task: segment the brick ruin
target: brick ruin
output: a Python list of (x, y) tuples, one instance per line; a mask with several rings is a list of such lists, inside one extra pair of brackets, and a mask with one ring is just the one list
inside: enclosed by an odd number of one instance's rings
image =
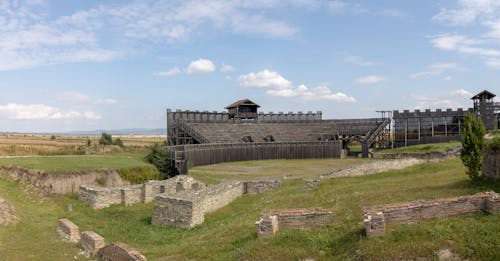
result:
[(279, 230), (288, 229), (304, 229), (319, 226), (327, 225), (335, 214), (331, 210), (320, 208), (298, 208), (296, 209), (268, 210), (261, 213), (260, 218), (255, 224), (258, 237), (273, 237)]
[(374, 237), (384, 235), (388, 225), (407, 223), (414, 223), (423, 220), (435, 218), (440, 218), (480, 212), (485, 212), (493, 214), (500, 212), (500, 195), (494, 192), (484, 192), (469, 196), (454, 197), (423, 201), (416, 201), (367, 207), (363, 209), (364, 215), (364, 224), (367, 237)]
[(65, 242), (67, 242), (76, 243), (80, 241), (80, 235), (79, 228), (74, 223), (67, 219), (60, 219), (58, 223), (58, 227), (57, 227), (56, 231)]
[(199, 190), (206, 186), (206, 185), (188, 176), (180, 175), (173, 178), (159, 181), (150, 181), (137, 185), (129, 185), (117, 187), (102, 187), (90, 185), (81, 185), (78, 195), (79, 199), (88, 203), (92, 208), (97, 209), (106, 208), (112, 205), (122, 204), (127, 206), (137, 203), (147, 203), (152, 201), (158, 195), (163, 193), (174, 194), (180, 191), (189, 190)]
[(257, 194), (264, 193), (281, 186), (281, 181), (227, 181), (216, 185), (209, 185), (202, 189), (195, 191), (184, 191), (173, 194), (164, 193), (156, 196), (152, 217), (152, 225), (167, 225), (176, 227), (191, 228), (204, 222), (204, 214), (214, 211), (227, 205), (237, 198), (245, 194)]
[(109, 261), (119, 261), (123, 260), (130, 261), (147, 261), (146, 257), (130, 246), (121, 242), (116, 242), (106, 246), (104, 238), (98, 234), (92, 231), (86, 231), (80, 234), (78, 226), (69, 220), (67, 219), (60, 219), (56, 230), (64, 242), (76, 243), (83, 249), (83, 253), (88, 257), (94, 258), (98, 258), (98, 260)]
[(482, 175), (488, 178), (493, 179), (495, 180), (500, 179), (500, 150), (495, 150), (495, 149), (488, 146), (484, 152), (483, 158), (482, 169)]

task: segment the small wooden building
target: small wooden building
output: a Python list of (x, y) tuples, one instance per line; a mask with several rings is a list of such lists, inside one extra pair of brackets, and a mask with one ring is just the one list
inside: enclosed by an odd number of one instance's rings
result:
[(229, 117), (230, 119), (243, 120), (256, 120), (258, 117), (258, 111), (257, 111), (260, 106), (248, 99), (242, 99), (244, 100), (239, 100), (225, 107), (228, 111)]
[(498, 112), (500, 111), (500, 104), (495, 104), (493, 99), (496, 95), (486, 90), (485, 90), (475, 95), (471, 98), (473, 101), (475, 114), (482, 119), (484, 126), (486, 130), (493, 130), (498, 128), (498, 120), (499, 116)]

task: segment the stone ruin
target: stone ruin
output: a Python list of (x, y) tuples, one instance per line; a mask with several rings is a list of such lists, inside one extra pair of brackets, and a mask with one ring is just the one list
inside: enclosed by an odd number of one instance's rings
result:
[(225, 206), (244, 194), (258, 194), (270, 191), (281, 186), (281, 181), (228, 181), (215, 185), (209, 185), (202, 189), (195, 191), (184, 191), (173, 194), (166, 193), (158, 195), (155, 200), (152, 217), (152, 225), (166, 225), (187, 228), (191, 228), (204, 222), (204, 217), (205, 213), (209, 213)]
[(169, 179), (158, 181), (149, 181), (143, 184), (122, 186), (118, 187), (100, 187), (89, 185), (82, 185), (78, 194), (78, 198), (83, 201), (88, 203), (92, 208), (97, 209), (105, 208), (114, 205), (121, 204), (126, 206), (141, 202), (145, 203), (155, 200), (152, 217), (152, 224), (157, 225), (168, 225), (178, 227), (190, 228), (196, 225), (203, 223), (205, 213), (214, 211), (230, 203), (235, 199), (244, 194), (254, 195), (267, 192), (277, 188), (281, 187), (281, 181), (277, 180), (247, 181), (227, 181), (217, 185), (207, 185), (187, 175), (179, 175)]
[(384, 235), (388, 225), (406, 223), (413, 223), (427, 219), (448, 217), (472, 213), (485, 212), (493, 214), (500, 212), (500, 195), (494, 192), (484, 192), (469, 196), (455, 197), (424, 201), (416, 201), (375, 206), (367, 207), (363, 209), (364, 215), (364, 224), (367, 237), (374, 237)]
[(304, 229), (314, 227), (327, 225), (331, 220), (334, 214), (331, 210), (322, 208), (298, 208), (296, 209), (268, 210), (261, 213), (260, 218), (255, 224), (258, 238), (259, 237), (265, 238), (274, 236), (279, 230), (290, 229)]
[(495, 149), (488, 146), (487, 147), (484, 152), (483, 156), (482, 169), (482, 175), (487, 178), (496, 180), (500, 179), (500, 150), (495, 150)]
[(16, 212), (13, 206), (10, 205), (7, 201), (0, 197), (0, 226), (3, 225), (9, 225), (17, 223), (18, 219), (17, 215), (16, 217)]
[(169, 179), (159, 181), (155, 180), (145, 182), (144, 184), (134, 185), (130, 185), (115, 187), (102, 187), (90, 185), (81, 185), (78, 195), (79, 199), (88, 203), (92, 208), (97, 209), (106, 208), (112, 205), (122, 204), (126, 206), (142, 202), (143, 203), (151, 202), (156, 196), (163, 193), (172, 194), (185, 190), (194, 191), (204, 188), (205, 184), (190, 177), (184, 175), (180, 175)]
[(82, 248), (84, 253), (87, 257), (96, 258), (105, 261), (146, 261), (147, 259), (138, 251), (126, 244), (121, 242), (116, 242), (106, 246), (104, 238), (98, 234), (92, 231), (86, 231), (80, 234), (78, 226), (69, 220), (67, 219), (60, 219), (56, 231), (65, 242), (76, 243)]

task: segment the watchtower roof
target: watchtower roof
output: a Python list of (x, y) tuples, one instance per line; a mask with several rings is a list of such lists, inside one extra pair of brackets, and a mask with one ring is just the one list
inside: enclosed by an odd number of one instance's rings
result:
[(474, 100), (478, 99), (480, 100), (487, 99), (491, 99), (495, 97), (496, 97), (496, 95), (486, 90), (483, 90), (483, 91), (475, 95), (470, 99)]
[(225, 107), (225, 109), (229, 109), (236, 108), (243, 105), (244, 106), (253, 106), (257, 108), (259, 107), (261, 107), (252, 101), (248, 99), (241, 99), (243, 100), (239, 100)]

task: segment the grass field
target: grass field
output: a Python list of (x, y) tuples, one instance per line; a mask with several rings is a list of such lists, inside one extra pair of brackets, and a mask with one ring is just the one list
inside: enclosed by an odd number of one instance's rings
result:
[[(499, 192), (500, 186), (498, 182), (471, 187), (459, 158), (437, 163), (427, 163), (402, 170), (367, 176), (322, 180), (320, 188), (313, 191), (305, 190), (303, 180), (286, 180), (281, 189), (265, 194), (241, 197), (229, 205), (206, 216), (205, 223), (190, 230), (150, 225), (152, 204), (137, 204), (131, 207), (116, 206), (100, 210), (93, 210), (72, 196), (62, 196), (43, 198), (26, 192), (10, 181), (0, 180), (0, 195), (15, 205), (22, 218), (21, 224), (10, 227), (0, 227), (0, 260), (70, 260), (77, 251), (59, 242), (54, 231), (58, 218), (67, 217), (81, 227), (81, 231), (92, 230), (104, 236), (107, 242), (121, 241), (129, 244), (140, 251), (151, 260), (296, 260), (310, 258), (321, 260), (374, 260), (415, 259), (420, 257), (436, 259), (435, 251), (446, 248), (468, 260), (500, 260), (500, 215), (477, 214), (422, 222), (418, 224), (390, 227), (385, 237), (368, 239), (363, 234), (361, 207), (368, 205), (473, 194), (480, 191), (493, 190)], [(256, 239), (254, 223), (265, 208), (322, 207), (332, 208), (336, 214), (330, 225), (326, 227), (300, 231), (280, 231), (276, 237), (269, 239)], [(304, 161), (277, 161), (279, 167), (294, 164), (300, 169)], [(274, 163), (265, 161), (233, 164), (255, 167)], [(68, 203), (73, 205), (73, 212), (66, 212)], [(225, 174), (222, 170), (218, 175), (232, 177), (234, 173)], [(208, 178), (213, 181), (219, 179), (215, 176)], [(326, 165), (331, 164), (331, 160), (324, 160)], [(230, 169), (232, 164), (222, 164)]]
[(236, 180), (259, 179), (283, 179), (285, 176), (290, 179), (297, 178), (306, 178), (313, 179), (317, 178), (322, 174), (338, 169), (344, 168), (369, 160), (356, 158), (348, 158), (344, 159), (332, 159), (328, 160), (320, 159), (290, 160), (273, 160), (249, 161), (226, 163), (195, 167), (189, 170), (189, 175), (206, 183), (217, 183), (224, 179)]
[(152, 166), (144, 161), (144, 153), (134, 152), (136, 153), (119, 153), (100, 155), (84, 155), (44, 156), (24, 157), (4, 158), (0, 158), (0, 165), (9, 166), (7, 165), (17, 166), (33, 170), (43, 170), (52, 173), (58, 173), (84, 171), (102, 168), (113, 169), (117, 169), (133, 167)]
[[(60, 136), (44, 135), (22, 134), (2, 134), (0, 137), (0, 156), (15, 156), (38, 155), (69, 155), (81, 153), (81, 150), (92, 150), (92, 152), (101, 154), (110, 151), (109, 148), (104, 148), (98, 144), (99, 136)], [(123, 136), (119, 138), (122, 140), (128, 151), (140, 150), (157, 142), (161, 142), (165, 140), (165, 137), (152, 137), (130, 136)], [(87, 137), (91, 142), (91, 147), (87, 149)], [(112, 136), (116, 138), (120, 136)]]

